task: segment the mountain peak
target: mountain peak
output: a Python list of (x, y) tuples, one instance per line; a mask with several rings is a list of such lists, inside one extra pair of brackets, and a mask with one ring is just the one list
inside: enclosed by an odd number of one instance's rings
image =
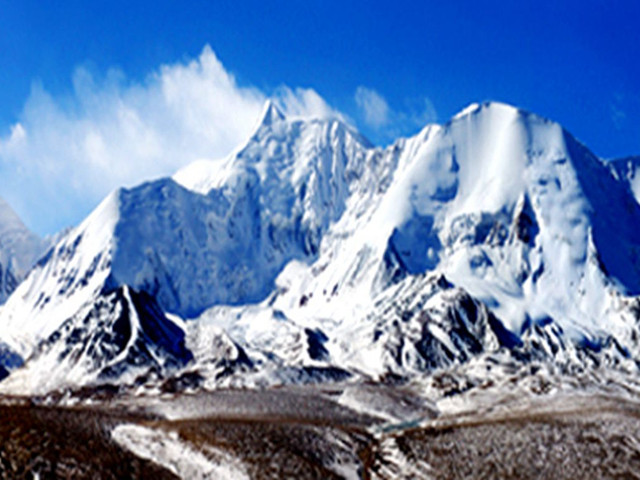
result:
[(276, 105), (270, 98), (265, 103), (259, 124), (261, 126), (268, 126), (285, 120), (285, 115)]
[(12, 208), (4, 199), (0, 197), (0, 234), (3, 230), (20, 228), (21, 229), (26, 230), (26, 228), (21, 220)]
[(37, 258), (45, 250), (45, 242), (29, 230), (7, 202), (0, 198), (0, 304), (4, 302), (8, 296), (22, 279), (23, 275), (29, 270)]
[(452, 117), (452, 120), (457, 120), (485, 111), (498, 111), (515, 113), (520, 111), (518, 108), (507, 103), (496, 101), (487, 101), (480, 103), (471, 103)]

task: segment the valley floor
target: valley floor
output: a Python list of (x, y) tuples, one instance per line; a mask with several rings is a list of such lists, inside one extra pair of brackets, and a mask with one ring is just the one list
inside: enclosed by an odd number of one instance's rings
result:
[[(381, 479), (414, 478), (459, 479), (468, 478), (567, 479), (640, 478), (640, 407), (624, 399), (596, 396), (570, 396), (542, 398), (527, 407), (435, 416), (433, 412), (399, 399), (394, 411), (412, 408), (416, 421), (395, 421), (357, 412), (338, 402), (339, 392), (312, 387), (258, 391), (236, 391), (95, 402), (72, 406), (47, 406), (23, 399), (2, 399), (0, 406), (0, 477), (9, 479), (36, 478), (184, 478), (195, 479), (348, 478)], [(389, 392), (370, 386), (366, 398), (391, 398)]]

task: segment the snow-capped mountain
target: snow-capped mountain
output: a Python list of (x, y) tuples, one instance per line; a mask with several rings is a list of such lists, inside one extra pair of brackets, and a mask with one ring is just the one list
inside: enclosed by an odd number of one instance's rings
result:
[(45, 242), (27, 228), (8, 204), (0, 197), (0, 305), (5, 301), (45, 249)]
[(14, 391), (38, 391), (108, 382), (136, 383), (188, 374), (208, 387), (223, 382), (260, 382), (390, 375), (409, 376), (465, 363), (481, 355), (504, 350), (521, 359), (549, 351), (551, 361), (563, 351), (600, 351), (615, 341), (618, 356), (640, 360), (637, 325), (640, 284), (640, 210), (626, 177), (595, 156), (557, 124), (505, 104), (472, 105), (443, 125), (428, 125), (419, 133), (383, 149), (374, 147), (351, 127), (338, 120), (288, 119), (269, 101), (251, 139), (221, 162), (197, 162), (168, 178), (113, 192), (81, 225), (68, 232), (38, 263), (0, 311), (0, 339), (12, 356), (26, 361), (0, 387)]

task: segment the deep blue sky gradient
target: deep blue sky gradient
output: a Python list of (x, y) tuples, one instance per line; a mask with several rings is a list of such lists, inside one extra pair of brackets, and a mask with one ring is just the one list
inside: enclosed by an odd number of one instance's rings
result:
[(102, 74), (116, 66), (135, 82), (163, 64), (196, 57), (207, 42), (242, 85), (254, 85), (267, 92), (282, 84), (314, 88), (333, 106), (349, 115), (373, 141), (385, 142), (384, 135), (363, 125), (354, 102), (354, 91), (360, 84), (377, 90), (397, 112), (409, 109), (426, 95), (433, 103), (442, 122), (472, 101), (497, 100), (512, 103), (560, 122), (601, 157), (615, 157), (640, 153), (640, 2), (611, 0), (486, 2), (480, 1), (281, 1), (120, 1), (0, 1), (0, 133), (5, 134), (19, 116), (34, 80), (56, 96), (71, 92), (71, 74), (78, 64)]

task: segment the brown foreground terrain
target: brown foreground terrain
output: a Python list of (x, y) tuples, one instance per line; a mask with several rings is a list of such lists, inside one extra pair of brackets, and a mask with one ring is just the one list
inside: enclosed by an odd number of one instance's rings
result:
[(129, 420), (108, 415), (98, 410), (61, 408), (24, 405), (2, 405), (0, 409), (0, 479), (17, 479), (46, 478), (59, 479), (92, 478), (116, 479), (135, 478), (172, 479), (177, 478), (166, 470), (148, 461), (143, 460), (116, 445), (110, 438), (110, 430), (119, 422)]
[[(624, 401), (594, 399), (586, 404), (553, 412), (554, 404), (547, 410), (532, 412), (521, 412), (487, 418), (468, 417), (463, 420), (450, 419), (425, 427), (409, 429), (384, 438), (376, 448), (381, 460), (370, 468), (384, 478), (490, 479), (582, 479), (640, 479), (640, 410)], [(384, 460), (384, 451), (397, 449), (391, 455), (403, 458), (404, 469)]]
[[(566, 399), (533, 408), (486, 416), (446, 416), (424, 421), (419, 425), (383, 424), (378, 420), (352, 412), (327, 398), (314, 400), (308, 411), (296, 415), (290, 406), (300, 409), (300, 400), (284, 392), (268, 398), (271, 405), (278, 395), (282, 395), (281, 407), (270, 406), (264, 415), (249, 412), (245, 418), (204, 409), (202, 417), (195, 414), (177, 419), (105, 403), (92, 406), (58, 407), (33, 405), (25, 401), (0, 404), (0, 478), (12, 479), (51, 478), (150, 478), (157, 480), (185, 475), (178, 467), (161, 465), (140, 457), (113, 440), (112, 431), (119, 425), (132, 425), (173, 435), (179, 442), (213, 460), (222, 453), (239, 464), (245, 478), (350, 478), (525, 479), (640, 479), (640, 411), (634, 404), (613, 399)], [(202, 471), (190, 478), (218, 478), (214, 473)], [(207, 402), (215, 402), (216, 394), (207, 394)], [(253, 392), (249, 398), (252, 403), (261, 395)], [(273, 408), (282, 410), (280, 416), (273, 413)]]

